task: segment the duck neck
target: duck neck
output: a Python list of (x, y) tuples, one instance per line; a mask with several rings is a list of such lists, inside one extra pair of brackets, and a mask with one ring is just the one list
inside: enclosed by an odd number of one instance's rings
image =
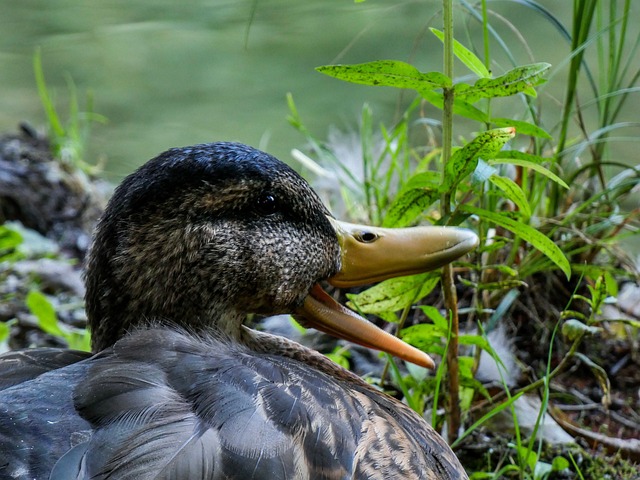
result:
[(123, 298), (102, 302), (102, 309), (98, 310), (96, 318), (89, 318), (92, 332), (92, 351), (98, 352), (112, 345), (128, 333), (146, 328), (162, 326), (177, 328), (195, 335), (209, 335), (223, 332), (225, 337), (235, 340), (241, 340), (242, 334), (242, 324), (245, 318), (246, 314), (228, 306), (217, 303), (205, 304), (200, 303), (194, 299), (172, 303), (165, 298), (165, 302), (155, 301), (144, 301), (137, 295), (125, 302)]

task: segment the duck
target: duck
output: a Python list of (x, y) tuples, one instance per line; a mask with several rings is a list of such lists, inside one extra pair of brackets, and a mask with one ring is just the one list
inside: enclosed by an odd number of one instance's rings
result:
[(472, 250), (479, 243), (476, 234), (463, 228), (428, 226), (388, 229), (341, 222), (332, 216), (306, 181), (290, 167), (269, 154), (239, 143), (219, 142), (170, 149), (153, 158), (123, 180), (114, 193), (96, 227), (85, 270), (87, 319), (92, 338), (92, 353), (46, 347), (13, 352), (0, 356), (0, 479), (467, 479), (466, 472), (447, 443), (419, 414), (316, 351), (287, 339), (245, 325), (248, 315), (292, 314), (301, 324), (428, 368), (435, 366), (430, 356), (383, 330), (333, 299), (322, 286), (328, 284), (341, 288), (367, 285), (395, 277), (436, 269)]

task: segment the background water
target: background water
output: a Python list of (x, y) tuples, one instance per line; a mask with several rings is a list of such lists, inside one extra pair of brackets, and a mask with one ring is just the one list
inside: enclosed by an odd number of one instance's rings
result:
[[(69, 98), (67, 82), (72, 79), (83, 100), (85, 91), (93, 92), (95, 111), (108, 117), (109, 124), (93, 126), (88, 162), (106, 154), (106, 172), (114, 180), (131, 171), (134, 167), (168, 147), (217, 140), (236, 140), (260, 147), (289, 162), (291, 148), (300, 146), (304, 140), (287, 122), (286, 94), (291, 91), (302, 117), (318, 137), (324, 137), (330, 124), (344, 127), (355, 126), (363, 102), (371, 104), (378, 117), (389, 123), (399, 103), (398, 91), (388, 88), (374, 88), (348, 84), (317, 73), (313, 67), (331, 63), (356, 63), (389, 58), (409, 61), (424, 71), (441, 69), (441, 45), (426, 29), (431, 26), (441, 28), (440, 1), (427, 0), (415, 1), (370, 0), (357, 4), (350, 0), (242, 0), (190, 0), (179, 2), (164, 0), (102, 0), (90, 3), (83, 0), (0, 0), (0, 132), (12, 131), (21, 119), (41, 127), (45, 122), (33, 77), (32, 60), (36, 46), (41, 48), (46, 81), (56, 94), (56, 102), (63, 112)], [(514, 24), (515, 32), (494, 16), (495, 25), (509, 44), (518, 63), (546, 61), (557, 66), (568, 56), (568, 46), (548, 23), (524, 7), (503, 1), (490, 2), (491, 8)], [(468, 46), (473, 38), (480, 46), (478, 25), (460, 13), (456, 36)], [(572, 2), (541, 1), (568, 26)], [(543, 93), (560, 99), (563, 73), (560, 68)], [(510, 68), (509, 61), (494, 48), (497, 70)], [(531, 54), (523, 47), (517, 36), (522, 35), (530, 44)]]

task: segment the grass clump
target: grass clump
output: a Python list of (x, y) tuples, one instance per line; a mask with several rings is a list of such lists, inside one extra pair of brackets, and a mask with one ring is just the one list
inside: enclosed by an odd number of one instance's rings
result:
[(70, 96), (68, 117), (68, 122), (63, 122), (56, 108), (52, 94), (46, 84), (42, 66), (41, 53), (38, 48), (34, 56), (33, 65), (37, 88), (48, 122), (48, 134), (51, 144), (52, 155), (64, 164), (68, 164), (88, 174), (95, 175), (103, 169), (101, 164), (92, 165), (86, 161), (86, 147), (92, 122), (106, 123), (106, 117), (93, 112), (93, 99), (91, 94), (87, 94), (87, 108), (85, 112), (80, 112), (76, 86), (69, 77), (67, 81)]

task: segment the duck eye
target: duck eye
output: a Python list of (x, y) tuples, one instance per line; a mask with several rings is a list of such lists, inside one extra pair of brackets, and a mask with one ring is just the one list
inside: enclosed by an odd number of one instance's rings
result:
[(262, 194), (257, 201), (257, 209), (261, 214), (266, 215), (270, 215), (276, 212), (278, 207), (276, 199), (272, 194)]
[(373, 243), (379, 238), (377, 234), (369, 231), (361, 231), (356, 234), (355, 237), (357, 240), (363, 243)]

